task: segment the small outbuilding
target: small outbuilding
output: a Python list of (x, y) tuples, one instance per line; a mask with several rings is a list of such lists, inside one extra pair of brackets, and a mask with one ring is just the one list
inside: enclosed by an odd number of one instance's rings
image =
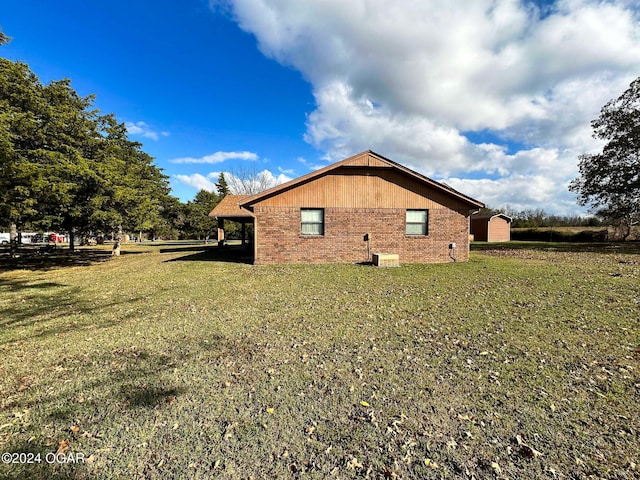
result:
[(510, 241), (510, 227), (512, 218), (502, 213), (497, 214), (472, 216), (470, 220), (470, 231), (474, 241), (499, 242), (506, 242)]

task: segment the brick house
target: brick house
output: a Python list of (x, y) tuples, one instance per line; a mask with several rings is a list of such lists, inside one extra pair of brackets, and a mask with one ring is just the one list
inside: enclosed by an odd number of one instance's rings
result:
[(506, 242), (510, 241), (510, 227), (512, 218), (504, 214), (503, 213), (488, 215), (475, 215), (471, 218), (470, 225), (470, 232), (475, 241), (498, 242)]
[(469, 216), (483, 207), (482, 203), (371, 151), (366, 151), (253, 196), (228, 196), (209, 214), (219, 221), (219, 240), (224, 239), (224, 220), (251, 221), (254, 225), (253, 251), (255, 264), (345, 262), (350, 263), (369, 262), (375, 252), (397, 254), (401, 263), (426, 263), (467, 261), (469, 251)]

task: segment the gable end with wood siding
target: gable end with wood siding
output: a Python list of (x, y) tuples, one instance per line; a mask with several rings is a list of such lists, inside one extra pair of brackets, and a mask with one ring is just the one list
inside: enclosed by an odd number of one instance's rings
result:
[(366, 151), (253, 196), (229, 199), (224, 207), (228, 209), (232, 201), (238, 206), (227, 213), (217, 207), (209, 214), (223, 222), (239, 210), (251, 216), (254, 224), (253, 254), (255, 264), (348, 262), (361, 263), (370, 261), (373, 253), (397, 253), (402, 263), (423, 263), (467, 261), (469, 251), (469, 216), (484, 206), (482, 203), (371, 151)]

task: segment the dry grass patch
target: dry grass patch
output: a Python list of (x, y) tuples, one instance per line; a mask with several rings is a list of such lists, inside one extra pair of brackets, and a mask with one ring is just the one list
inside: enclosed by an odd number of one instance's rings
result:
[(638, 478), (640, 359), (640, 255), (531, 251), (475, 253), (467, 264), (411, 265), (391, 270), (349, 265), (255, 267), (239, 263), (208, 261), (206, 253), (195, 258), (180, 252), (129, 255), (92, 266), (38, 271), (13, 271), (0, 274), (0, 451), (47, 454), (61, 449), (85, 455), (82, 464), (0, 465), (0, 475), (10, 478), (542, 478)]

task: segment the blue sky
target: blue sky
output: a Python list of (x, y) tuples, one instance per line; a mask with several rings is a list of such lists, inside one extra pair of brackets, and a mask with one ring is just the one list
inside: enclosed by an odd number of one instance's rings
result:
[(591, 138), (590, 122), (607, 100), (619, 96), (640, 73), (640, 9), (635, 1), (562, 0), (554, 3), (508, 0), (444, 1), (325, 0), (146, 0), (101, 2), (82, 0), (22, 0), (0, 4), (0, 25), (13, 42), (0, 48), (2, 57), (27, 63), (43, 82), (68, 77), (81, 95), (96, 94), (96, 106), (127, 123), (131, 139), (139, 141), (170, 178), (173, 193), (184, 201), (192, 199), (200, 188), (211, 188), (219, 172), (266, 171), (276, 181), (285, 181), (369, 148), (495, 207), (536, 208), (559, 214), (585, 213), (565, 187), (577, 174), (578, 155), (602, 147)]

